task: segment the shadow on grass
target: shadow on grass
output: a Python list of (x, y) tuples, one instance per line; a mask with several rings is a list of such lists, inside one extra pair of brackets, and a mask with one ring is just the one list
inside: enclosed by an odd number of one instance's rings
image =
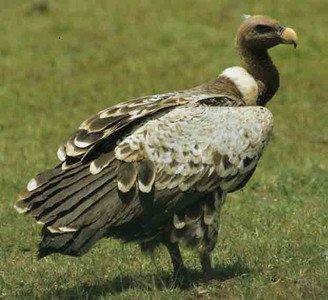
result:
[(146, 275), (119, 276), (110, 281), (97, 284), (89, 285), (88, 284), (77, 286), (73, 288), (54, 291), (50, 294), (45, 296), (45, 298), (72, 299), (95, 299), (108, 294), (118, 294), (129, 290), (150, 291), (158, 291), (166, 289), (178, 288), (183, 289), (188, 289), (192, 288), (194, 284), (201, 283), (206, 283), (212, 281), (224, 281), (252, 273), (254, 272), (244, 266), (243, 262), (238, 261), (232, 265), (219, 265), (214, 268), (211, 278), (205, 278), (201, 271), (193, 270), (188, 270), (188, 278), (182, 282), (173, 276), (171, 272), (160, 272), (156, 274)]

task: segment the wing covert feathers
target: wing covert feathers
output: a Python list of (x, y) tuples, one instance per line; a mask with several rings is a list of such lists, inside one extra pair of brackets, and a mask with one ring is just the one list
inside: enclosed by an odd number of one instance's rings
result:
[[(70, 157), (75, 158), (79, 161), (84, 159), (94, 148), (99, 142), (109, 137), (138, 120), (151, 117), (156, 113), (179, 106), (201, 103), (217, 106), (241, 106), (245, 105), (242, 94), (234, 82), (225, 76), (221, 76), (198, 87), (176, 92), (149, 96), (136, 99), (108, 108), (92, 116), (81, 124), (78, 131), (68, 138), (66, 142), (58, 149), (57, 154), (58, 158), (65, 163), (61, 167), (65, 169), (75, 166), (76, 160), (70, 161), (66, 161)], [(91, 165), (92, 172), (100, 172), (102, 169)]]
[[(88, 155), (99, 142), (110, 136), (137, 120), (151, 115), (157, 112), (167, 108), (173, 107), (187, 103), (187, 99), (176, 97), (177, 93), (168, 93), (170, 94), (157, 95), (141, 98), (117, 105), (102, 111), (83, 122), (77, 132), (68, 138), (68, 140), (58, 149), (57, 154), (58, 158), (62, 161), (64, 161), (69, 157), (79, 158), (78, 160), (83, 159)], [(109, 163), (99, 162), (98, 160), (98, 167), (96, 162), (90, 166), (92, 174), (99, 172)], [(63, 168), (70, 167), (70, 164), (64, 164)]]
[(182, 191), (186, 191), (192, 188), (202, 191), (214, 190), (219, 187), (229, 190), (229, 183), (233, 187), (241, 180), (243, 176), (255, 167), (271, 136), (273, 123), (271, 114), (267, 109), (260, 107), (244, 107), (239, 109), (227, 107), (213, 108), (199, 106), (197, 107), (185, 107), (177, 108), (169, 113), (155, 120), (150, 121), (125, 138), (115, 149), (115, 156), (121, 161), (132, 162), (147, 159), (153, 163), (157, 170), (155, 184), (156, 190), (171, 189), (178, 187)]

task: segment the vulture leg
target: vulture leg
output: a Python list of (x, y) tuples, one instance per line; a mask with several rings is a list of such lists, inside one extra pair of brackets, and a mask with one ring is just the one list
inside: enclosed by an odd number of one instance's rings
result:
[(170, 243), (164, 243), (167, 248), (170, 255), (173, 266), (174, 272), (174, 284), (180, 287), (181, 288), (186, 288), (190, 286), (191, 282), (191, 280), (186, 268), (183, 263), (182, 257), (180, 251), (178, 243), (172, 243), (168, 242)]
[(210, 277), (210, 276), (212, 272), (211, 258), (210, 253), (199, 253), (199, 255), (203, 272), (205, 276), (206, 277)]
[(183, 263), (182, 257), (180, 251), (178, 243), (170, 243), (169, 242), (165, 243), (165, 245), (167, 248), (170, 255), (173, 266), (174, 272), (177, 276), (180, 272), (181, 275), (183, 275), (186, 273), (186, 269)]

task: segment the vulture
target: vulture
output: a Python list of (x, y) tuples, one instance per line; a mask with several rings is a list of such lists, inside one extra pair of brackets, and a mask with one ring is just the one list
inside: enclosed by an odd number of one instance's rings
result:
[(236, 39), (236, 49), (240, 57), (240, 65), (225, 69), (219, 76), (197, 87), (173, 92), (142, 97), (107, 108), (92, 116), (81, 124), (78, 130), (67, 139), (57, 152), (60, 163), (55, 167), (36, 175), (18, 195), (15, 207), (18, 212), (34, 218), (42, 226), (42, 240), (39, 245), (38, 259), (56, 253), (73, 256), (84, 255), (99, 239), (112, 237), (127, 242), (137, 242), (143, 252), (151, 252), (161, 244), (167, 247), (175, 273), (186, 272), (179, 248), (179, 242), (183, 242), (198, 252), (204, 275), (211, 273), (211, 253), (216, 245), (221, 211), (227, 194), (242, 189), (251, 178), (272, 134), (274, 118), (265, 105), (275, 94), (279, 87), (279, 74), (268, 53), (268, 49), (280, 44), (297, 44), (297, 36), (294, 30), (267, 16), (247, 15), (238, 29)]

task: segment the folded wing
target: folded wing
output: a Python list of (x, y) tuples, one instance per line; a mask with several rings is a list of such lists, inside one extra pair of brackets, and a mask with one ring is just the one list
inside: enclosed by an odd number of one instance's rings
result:
[[(44, 238), (40, 246), (40, 257), (56, 252), (72, 255), (79, 255), (85, 252), (99, 239), (105, 236), (121, 234), (119, 227), (128, 224), (136, 224), (135, 219), (143, 222), (149, 217), (150, 223), (149, 231), (156, 230), (172, 218), (175, 213), (201, 198), (204, 193), (220, 188), (229, 191), (235, 189), (255, 166), (267, 143), (272, 129), (272, 116), (266, 109), (257, 107), (224, 107), (212, 105), (216, 100), (219, 105), (226, 102), (219, 96), (211, 94), (206, 96), (199, 95), (187, 97), (159, 96), (159, 100), (140, 100), (106, 110), (91, 118), (82, 124), (79, 131), (69, 139), (59, 151), (59, 157), (64, 161), (54, 169), (43, 172), (30, 181), (26, 189), (18, 195), (17, 210), (35, 218), (39, 223), (44, 225), (43, 233)], [(158, 216), (148, 214), (155, 207), (161, 212)], [(142, 101), (153, 101), (157, 103), (152, 107)], [(134, 120), (141, 121), (137, 126)], [(191, 97), (198, 101), (190, 101)], [(141, 235), (146, 237), (147, 231)], [(209, 101), (211, 105), (205, 105)]]

